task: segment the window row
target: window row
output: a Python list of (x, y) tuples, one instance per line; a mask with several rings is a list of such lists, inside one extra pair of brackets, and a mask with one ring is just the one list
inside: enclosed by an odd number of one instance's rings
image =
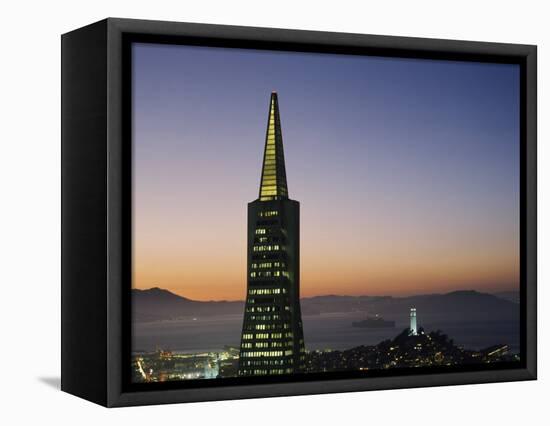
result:
[(277, 210), (273, 210), (271, 211), (267, 211), (259, 212), (258, 215), (260, 217), (267, 217), (278, 216), (279, 212)]
[(258, 367), (259, 366), (265, 367), (266, 366), (288, 366), (294, 364), (293, 358), (281, 358), (279, 359), (245, 359), (247, 360), (242, 359), (240, 362), (241, 366), (245, 366), (247, 367), (254, 366)]
[(276, 312), (280, 311), (280, 310), (279, 306), (256, 306), (254, 307), (247, 307), (246, 310), (247, 313), (263, 313)]
[(252, 263), (251, 265), (251, 269), (262, 269), (273, 268), (286, 267), (286, 264), (283, 262), (276, 261), (278, 262), (270, 262)]
[(283, 356), (283, 351), (241, 351), (241, 352), (240, 356), (244, 358), (251, 357), (253, 358), (258, 357), (278, 357)]
[(286, 289), (276, 288), (270, 288), (266, 289), (250, 289), (249, 291), (249, 295), (268, 295), (286, 293)]
[(285, 274), (286, 271), (281, 271), (277, 270), (275, 271), (260, 271), (258, 272), (254, 271), (250, 273), (250, 277), (252, 278), (261, 277), (277, 277), (284, 276), (289, 277), (288, 273)]
[[(261, 341), (263, 342), (244, 342), (241, 344), (241, 348), (244, 349), (252, 349), (253, 347), (257, 349), (274, 348), (292, 347), (293, 345), (292, 341), (285, 342), (281, 341), (275, 341), (271, 342), (265, 341)], [(285, 355), (287, 351), (286, 350)]]
[(247, 318), (251, 321), (277, 321), (281, 319), (280, 315), (275, 314), (273, 315), (252, 315)]
[(279, 339), (283, 338), (283, 336), (286, 338), (292, 338), (292, 333), (290, 332), (285, 333), (277, 332), (275, 333), (256, 333), (255, 335), (252, 333), (245, 333), (242, 335), (242, 339), (244, 340), (261, 339), (269, 339), (267, 338), (275, 339)]
[(266, 245), (254, 246), (253, 249), (254, 252), (273, 251), (278, 251), (280, 248), (281, 247), (277, 244), (273, 245)]
[(268, 369), (270, 370), (262, 369), (253, 369), (249, 370), (242, 370), (241, 374), (244, 375), (255, 375), (259, 376), (266, 375), (275, 375), (290, 374), (294, 371), (291, 369)]

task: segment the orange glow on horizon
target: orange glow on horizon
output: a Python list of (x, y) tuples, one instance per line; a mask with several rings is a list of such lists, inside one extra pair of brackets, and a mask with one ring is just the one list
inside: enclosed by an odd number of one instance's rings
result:
[[(404, 295), (434, 293), (471, 289), (488, 292), (519, 289), (519, 229), (505, 233), (488, 221), (461, 223), (455, 220), (454, 228), (438, 224), (438, 220), (422, 215), (411, 215), (395, 218), (382, 215), (371, 222), (351, 218), (345, 209), (330, 211), (304, 202), (301, 214), (301, 272), (300, 295), (304, 297), (332, 294), (345, 295)], [(246, 204), (221, 199), (219, 203), (226, 203), (221, 221), (220, 211), (204, 210), (198, 202), (193, 209), (182, 200), (173, 201), (167, 210), (161, 202), (156, 207), (150, 204), (138, 210), (134, 226), (134, 264), (133, 287), (141, 289), (160, 287), (185, 297), (197, 300), (244, 300), (246, 291)], [(327, 227), (326, 223), (338, 223), (338, 227)]]

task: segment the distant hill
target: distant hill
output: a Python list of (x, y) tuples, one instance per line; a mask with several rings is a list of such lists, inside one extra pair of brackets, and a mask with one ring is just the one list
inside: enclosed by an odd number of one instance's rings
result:
[[(416, 307), (419, 317), (425, 323), (432, 321), (514, 321), (519, 319), (519, 304), (502, 297), (470, 290), (440, 294), (421, 295), (406, 297), (376, 296), (347, 296), (331, 295), (306, 298), (301, 299), (302, 315), (317, 315), (335, 313), (349, 313), (354, 312), (367, 315), (379, 314), (385, 318), (403, 322), (407, 320), (409, 308)], [(177, 295), (166, 290), (156, 287), (146, 290), (132, 290), (134, 320), (139, 322), (225, 315), (243, 315), (244, 301), (196, 301)]]
[(517, 303), (519, 303), (520, 299), (520, 295), (519, 291), (507, 291), (503, 292), (499, 292), (493, 294), (500, 298)]
[(156, 287), (145, 290), (132, 289), (132, 294), (134, 319), (138, 321), (150, 321), (219, 315), (235, 314), (243, 311), (244, 307), (244, 302), (240, 301), (196, 301), (172, 293), (169, 291)]
[(414, 306), (424, 321), (487, 321), (514, 320), (518, 318), (520, 308), (515, 303), (492, 295), (471, 290), (467, 290), (441, 294), (420, 295), (405, 297), (374, 297), (360, 296), (356, 297), (344, 296), (325, 296), (306, 299), (302, 299), (302, 307), (304, 314), (315, 313), (362, 311), (370, 315), (378, 314), (387, 319), (406, 320), (410, 308)]

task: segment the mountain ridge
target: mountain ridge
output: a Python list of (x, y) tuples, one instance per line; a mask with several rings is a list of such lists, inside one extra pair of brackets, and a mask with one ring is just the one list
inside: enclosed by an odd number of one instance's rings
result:
[[(479, 292), (475, 290), (460, 290), (451, 292), (398, 297), (392, 296), (365, 296), (325, 295), (301, 298), (302, 315), (317, 315), (339, 313), (355, 313), (367, 315), (379, 314), (391, 318), (407, 318), (410, 307), (415, 307), (425, 319), (435, 319), (447, 318), (451, 320), (462, 319), (470, 319), (474, 321), (491, 321), (514, 320), (519, 318), (519, 304), (493, 294)], [(230, 301), (224, 300), (200, 301), (187, 298), (158, 287), (143, 290), (137, 289), (132, 290), (134, 320), (139, 322), (208, 317), (224, 315), (241, 315), (244, 308), (244, 301)]]
[[(466, 289), (462, 290), (455, 290), (445, 293), (431, 293), (403, 296), (379, 295), (375, 296), (369, 295), (363, 295), (331, 294), (302, 297), (301, 300), (319, 300), (331, 298), (354, 299), (401, 299), (417, 297), (436, 296), (449, 296), (458, 295), (462, 296), (483, 295), (492, 296), (509, 300), (513, 299), (515, 295), (519, 296), (519, 292), (511, 291), (492, 293), (486, 293), (471, 289)], [(197, 300), (186, 297), (165, 289), (156, 286), (146, 289), (132, 289), (133, 295), (138, 294), (148, 295), (151, 294), (157, 294), (168, 295), (191, 302), (202, 303), (244, 303), (244, 300), (229, 300), (225, 299), (215, 300)]]

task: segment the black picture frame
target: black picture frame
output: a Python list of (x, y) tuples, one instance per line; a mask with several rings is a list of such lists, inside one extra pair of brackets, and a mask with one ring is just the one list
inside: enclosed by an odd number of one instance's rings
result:
[[(324, 393), (509, 381), (536, 379), (536, 362), (537, 208), (537, 162), (536, 158), (537, 104), (537, 46), (526, 45), (382, 36), (109, 18), (63, 35), (62, 40), (62, 369), (62, 390), (105, 406), (122, 406)], [(131, 61), (129, 45), (136, 41), (277, 50), (341, 53), (345, 54), (506, 63), (520, 64), (521, 104), (520, 134), (520, 272), (521, 362), (492, 368), (482, 367), (431, 369), (401, 369), (396, 373), (376, 372), (365, 375), (338, 373), (334, 376), (314, 375), (303, 378), (235, 380), (153, 383), (140, 386), (129, 382), (130, 342), (131, 234), (131, 121)]]

